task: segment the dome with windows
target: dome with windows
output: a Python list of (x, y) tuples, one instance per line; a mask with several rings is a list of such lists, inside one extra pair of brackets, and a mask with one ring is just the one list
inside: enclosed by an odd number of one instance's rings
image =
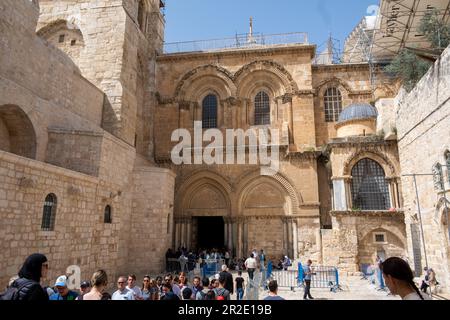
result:
[(354, 103), (345, 108), (342, 112), (339, 117), (338, 123), (343, 123), (348, 121), (368, 119), (374, 118), (376, 119), (378, 115), (376, 108), (371, 105), (367, 103)]
[(363, 136), (374, 135), (376, 132), (376, 124), (378, 113), (375, 107), (367, 103), (354, 103), (347, 107), (342, 111), (336, 124), (337, 134), (339, 138), (355, 136)]

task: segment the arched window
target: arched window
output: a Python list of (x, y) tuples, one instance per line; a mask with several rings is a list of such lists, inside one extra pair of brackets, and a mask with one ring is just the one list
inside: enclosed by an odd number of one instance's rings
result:
[(139, 0), (138, 15), (138, 22), (140, 30), (145, 33), (146, 31), (146, 15), (147, 17), (146, 11), (146, 7), (144, 1), (145, 0), (141, 0), (140, 2)]
[(112, 210), (110, 205), (108, 205), (105, 207), (104, 214), (104, 223), (107, 224), (111, 224), (112, 222)]
[(367, 158), (358, 162), (352, 169), (352, 179), (351, 188), (353, 204), (353, 208), (360, 210), (388, 210), (390, 207), (390, 200), (388, 183), (385, 178), (385, 174), (383, 168), (376, 162)]
[(260, 91), (256, 96), (254, 100), (255, 116), (255, 125), (270, 125), (271, 121), (270, 116), (270, 100), (269, 96), (266, 92)]
[(342, 111), (342, 97), (341, 93), (338, 88), (334, 87), (332, 87), (327, 89), (324, 95), (325, 118), (326, 122), (337, 122), (339, 118), (339, 116)]
[(57, 199), (55, 195), (54, 194), (50, 194), (46, 196), (43, 209), (43, 213), (42, 220), (41, 229), (45, 231), (52, 231), (54, 230), (56, 211)]
[(204, 98), (202, 105), (202, 118), (203, 128), (206, 129), (213, 128), (217, 128), (217, 113), (218, 104), (217, 97), (214, 95), (210, 94)]

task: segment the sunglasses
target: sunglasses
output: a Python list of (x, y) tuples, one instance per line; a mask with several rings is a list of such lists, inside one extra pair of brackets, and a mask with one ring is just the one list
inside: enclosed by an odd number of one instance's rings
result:
[(126, 282), (116, 282), (119, 284), (124, 284)]

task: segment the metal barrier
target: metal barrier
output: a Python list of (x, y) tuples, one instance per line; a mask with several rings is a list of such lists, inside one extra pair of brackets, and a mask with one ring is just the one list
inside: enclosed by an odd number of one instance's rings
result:
[[(311, 288), (328, 288), (335, 293), (338, 290), (342, 290), (339, 283), (339, 273), (336, 267), (321, 266), (311, 267), (312, 274), (311, 279)], [(304, 278), (304, 271), (303, 267), (299, 262), (299, 270), (301, 270), (299, 273), (299, 280), (303, 284)]]
[[(338, 290), (342, 290), (339, 283), (339, 275), (337, 267), (316, 266), (318, 267), (312, 267), (311, 288), (326, 288), (331, 290), (329, 291), (337, 292)], [(292, 270), (284, 271), (268, 271), (267, 276), (268, 280), (276, 280), (279, 287), (284, 288), (289, 288), (293, 291), (297, 288), (304, 287), (305, 274), (304, 269), (300, 262), (296, 271)]]
[(204, 263), (202, 269), (202, 277), (206, 277), (208, 278), (214, 276), (221, 271), (221, 266), (225, 264), (225, 260), (221, 259), (207, 259), (203, 261)]

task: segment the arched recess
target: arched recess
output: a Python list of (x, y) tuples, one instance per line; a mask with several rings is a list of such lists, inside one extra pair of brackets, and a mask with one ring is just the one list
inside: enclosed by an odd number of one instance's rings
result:
[[(260, 187), (262, 191), (271, 191), (273, 194), (267, 199), (260, 194), (260, 208), (268, 208), (267, 212), (271, 215), (277, 212), (279, 213), (274, 215), (293, 215), (297, 214), (301, 203), (303, 203), (301, 196), (287, 179), (279, 173), (270, 177), (260, 175), (260, 171), (258, 170), (243, 177), (237, 187), (237, 214), (239, 215), (256, 213), (254, 209), (258, 209), (257, 194), (255, 194), (255, 198), (252, 198), (252, 194)], [(272, 200), (273, 208), (270, 208), (270, 200)], [(283, 199), (280, 201), (280, 196)]]
[[(353, 168), (359, 161), (365, 158), (368, 158), (378, 163), (383, 169), (387, 178), (398, 177), (400, 171), (397, 163), (395, 163), (385, 155), (371, 151), (361, 150), (363, 151), (358, 151), (348, 157), (342, 168), (343, 172), (339, 174), (343, 176), (350, 176)], [(336, 176), (338, 174), (334, 173)]]
[[(385, 254), (384, 259), (395, 256), (401, 257), (406, 255), (406, 241), (403, 236), (401, 239), (396, 233), (390, 230), (392, 228), (381, 227), (379, 228), (374, 228), (366, 232), (363, 236), (358, 239), (358, 262), (361, 264), (373, 264), (377, 256), (381, 253)], [(385, 241), (383, 242), (376, 242), (375, 234), (382, 235)]]
[(70, 21), (63, 19), (58, 19), (48, 24), (37, 31), (37, 35), (44, 39), (63, 52), (72, 59), (76, 66), (80, 66), (81, 57), (85, 48), (85, 39), (81, 30), (79, 21), (74, 18)]
[(273, 93), (275, 97), (280, 97), (286, 94), (292, 94), (298, 91), (298, 87), (291, 75), (284, 67), (277, 63), (272, 61), (262, 60), (264, 61), (256, 61), (246, 65), (236, 72), (234, 76), (234, 81), (238, 89), (237, 93), (239, 97), (247, 98), (250, 99), (253, 93), (260, 87), (265, 87), (270, 89)]
[(175, 99), (179, 101), (187, 101), (198, 102), (205, 93), (202, 91), (208, 90), (208, 88), (216, 90), (221, 99), (225, 99), (236, 96), (236, 87), (232, 79), (232, 75), (227, 69), (212, 65), (204, 65), (196, 68), (185, 74), (178, 83), (174, 93)]
[(34, 127), (28, 115), (19, 107), (15, 105), (4, 105), (0, 107), (0, 149), (21, 156), (33, 159), (36, 159), (36, 155), (37, 141)]
[(225, 179), (216, 173), (208, 171), (203, 171), (194, 174), (187, 178), (176, 192), (175, 217), (204, 216), (229, 216), (231, 213), (231, 187)]
[(327, 89), (331, 87), (335, 87), (339, 89), (344, 96), (347, 97), (351, 94), (353, 93), (353, 91), (349, 84), (345, 81), (336, 77), (332, 77), (321, 82), (313, 89), (315, 89), (318, 96), (323, 97), (324, 94)]

